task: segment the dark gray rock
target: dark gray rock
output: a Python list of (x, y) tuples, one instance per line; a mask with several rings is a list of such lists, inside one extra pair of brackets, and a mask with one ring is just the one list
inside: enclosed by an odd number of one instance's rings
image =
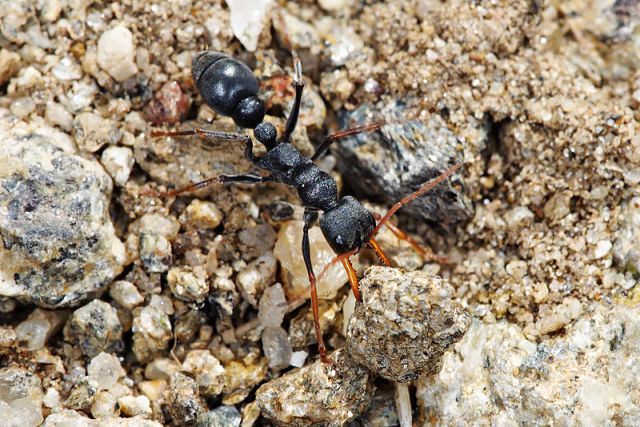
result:
[(168, 410), (173, 419), (172, 425), (179, 426), (194, 426), (204, 411), (204, 405), (200, 398), (197, 384), (192, 378), (180, 373), (176, 373), (171, 376), (169, 388), (167, 395), (167, 404)]
[[(343, 128), (350, 128), (384, 118), (389, 124), (382, 127), (380, 131), (364, 133), (340, 140), (333, 147), (339, 158), (338, 167), (352, 189), (360, 196), (390, 205), (416, 190), (423, 184), (437, 176), (446, 168), (462, 161), (459, 141), (440, 116), (435, 114), (423, 121), (414, 120), (408, 121), (408, 112), (401, 103), (392, 103), (376, 113), (366, 105), (342, 115), (341, 124)], [(445, 227), (466, 221), (472, 216), (472, 205), (465, 196), (461, 175), (460, 170), (448, 180), (402, 209), (404, 213), (436, 223)]]

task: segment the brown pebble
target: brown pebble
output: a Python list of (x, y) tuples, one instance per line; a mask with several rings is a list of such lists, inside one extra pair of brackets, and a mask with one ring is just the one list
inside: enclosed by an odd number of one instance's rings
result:
[(144, 117), (154, 125), (169, 124), (174, 124), (179, 122), (185, 117), (191, 106), (191, 99), (183, 93), (179, 85), (176, 81), (168, 81), (154, 95), (150, 102), (144, 108)]

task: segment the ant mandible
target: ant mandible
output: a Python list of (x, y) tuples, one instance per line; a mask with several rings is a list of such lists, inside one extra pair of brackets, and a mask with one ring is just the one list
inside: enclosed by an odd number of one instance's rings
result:
[(329, 135), (310, 158), (301, 154), (290, 141), (298, 119), (304, 85), (301, 63), (296, 54), (292, 51), (294, 68), (293, 82), (295, 93), (293, 107), (286, 121), (283, 133), (279, 139), (275, 127), (264, 120), (265, 108), (263, 101), (258, 97), (259, 83), (252, 71), (243, 62), (219, 52), (205, 51), (199, 53), (193, 61), (192, 75), (196, 88), (206, 103), (219, 114), (231, 117), (238, 126), (253, 129), (254, 138), (264, 145), (268, 152), (262, 157), (254, 156), (252, 138), (246, 135), (214, 131), (199, 128), (182, 131), (151, 131), (151, 137), (197, 135), (203, 139), (245, 142), (245, 157), (256, 166), (271, 173), (265, 177), (251, 174), (222, 175), (204, 180), (174, 191), (159, 193), (148, 191), (147, 195), (169, 197), (202, 189), (212, 184), (280, 182), (295, 188), (304, 207), (302, 252), (309, 279), (312, 309), (319, 352), (323, 363), (328, 361), (320, 327), (316, 281), (310, 256), (309, 229), (318, 222), (325, 238), (345, 268), (352, 290), (357, 301), (361, 301), (356, 272), (349, 258), (361, 250), (365, 245), (369, 245), (386, 265), (391, 266), (374, 237), (384, 223), (399, 237), (408, 241), (423, 255), (430, 256), (430, 252), (421, 247), (413, 239), (386, 221), (401, 207), (424, 194), (453, 174), (461, 165), (457, 164), (446, 169), (442, 174), (427, 182), (416, 191), (398, 202), (383, 216), (371, 214), (358, 200), (350, 196), (339, 197), (335, 180), (314, 163), (338, 139), (364, 132), (377, 130), (384, 124), (383, 120)]

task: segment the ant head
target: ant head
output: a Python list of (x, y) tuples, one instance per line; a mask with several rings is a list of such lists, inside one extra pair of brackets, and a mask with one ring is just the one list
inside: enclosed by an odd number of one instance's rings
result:
[(363, 205), (351, 196), (344, 196), (335, 207), (325, 212), (320, 221), (320, 226), (323, 233), (330, 246), (339, 255), (354, 251), (360, 250), (364, 245), (368, 243), (371, 234), (374, 230), (376, 225), (375, 220), (369, 211), (362, 206)]
[(246, 128), (255, 128), (263, 121), (265, 113), (265, 107), (262, 100), (255, 96), (249, 96), (249, 97), (242, 99), (237, 105), (232, 114), (232, 117), (234, 121), (238, 126)]
[(270, 150), (275, 147), (276, 143), (277, 136), (277, 132), (274, 126), (270, 123), (266, 122), (262, 122), (254, 128), (254, 137), (268, 149), (266, 150)]

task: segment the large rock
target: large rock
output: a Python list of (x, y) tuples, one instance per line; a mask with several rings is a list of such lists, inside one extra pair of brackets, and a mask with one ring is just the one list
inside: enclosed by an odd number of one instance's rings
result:
[(112, 186), (111, 179), (98, 163), (73, 154), (68, 146), (60, 148), (60, 143), (38, 133), (26, 132), (24, 127), (7, 125), (11, 119), (5, 115), (0, 130), (0, 237), (3, 243), (0, 247), (0, 296), (13, 297), (24, 303), (34, 303), (42, 307), (53, 308), (76, 305), (99, 294), (122, 270), (125, 257), (124, 246), (115, 235), (108, 211)]

